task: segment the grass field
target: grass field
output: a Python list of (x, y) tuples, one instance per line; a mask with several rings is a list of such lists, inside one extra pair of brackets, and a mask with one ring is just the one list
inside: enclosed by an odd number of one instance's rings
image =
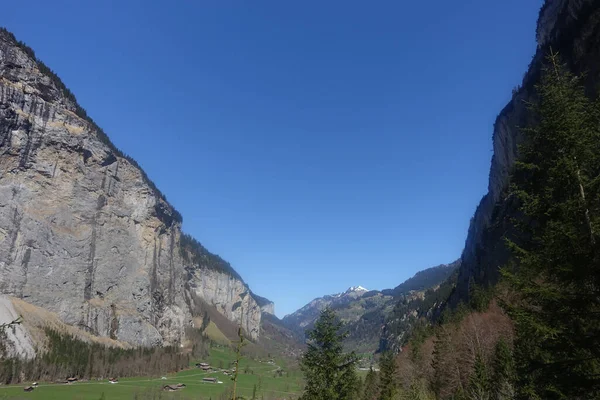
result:
[[(219, 400), (233, 385), (230, 377), (220, 372), (204, 372), (190, 366), (190, 369), (166, 376), (166, 381), (158, 377), (123, 378), (116, 384), (110, 384), (107, 380), (99, 381), (78, 382), (68, 385), (39, 383), (39, 387), (29, 393), (22, 391), (28, 384), (0, 386), (0, 399), (71, 400), (94, 400), (173, 399), (207, 399)], [(271, 399), (293, 399), (299, 397), (302, 383), (301, 373), (283, 360), (275, 359), (274, 365), (244, 357), (240, 362), (240, 373), (238, 379), (237, 394), (250, 399), (256, 384), (258, 398)], [(211, 348), (210, 355), (207, 360), (196, 360), (207, 362), (216, 368), (229, 368), (236, 355), (226, 347)], [(161, 390), (164, 385), (182, 383), (187, 387), (176, 392), (165, 392)], [(208, 377), (215, 377), (223, 384), (202, 383), (202, 379)], [(281, 368), (283, 373), (276, 372)]]

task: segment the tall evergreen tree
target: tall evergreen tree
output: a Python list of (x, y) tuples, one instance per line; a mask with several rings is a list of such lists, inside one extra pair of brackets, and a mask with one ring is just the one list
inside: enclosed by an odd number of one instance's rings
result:
[(433, 354), (432, 366), (434, 373), (432, 383), (432, 388), (435, 394), (440, 398), (444, 397), (448, 392), (450, 384), (450, 369), (454, 367), (449, 365), (452, 361), (450, 356), (452, 351), (450, 330), (447, 326), (441, 326), (435, 336)]
[(396, 379), (396, 372), (397, 368), (394, 356), (391, 352), (387, 352), (382, 355), (380, 362), (380, 391), (379, 400), (392, 400), (397, 392)]
[(519, 200), (521, 216), (515, 222), (519, 232), (518, 239), (508, 241), (518, 260), (517, 268), (503, 271), (504, 276), (519, 295), (519, 300), (507, 307), (516, 327), (515, 354), (520, 398), (532, 399), (588, 399), (600, 397), (600, 264), (598, 247), (600, 227), (600, 106), (587, 97), (579, 79), (571, 74), (561, 63), (557, 55), (551, 54), (537, 89), (538, 100), (531, 108), (537, 123), (524, 130), (525, 137), (511, 182), (511, 195)]
[(514, 369), (514, 363), (512, 351), (509, 345), (504, 339), (500, 339), (496, 344), (493, 361), (493, 372), (491, 386), (493, 389), (495, 400), (508, 400), (514, 398), (514, 382), (515, 378)]
[(316, 322), (313, 330), (307, 332), (308, 339), (307, 350), (304, 354), (301, 361), (301, 368), (304, 373), (306, 382), (305, 391), (300, 400), (354, 400), (357, 396), (357, 385), (356, 366), (357, 358), (353, 352), (348, 354), (344, 353), (342, 343), (347, 334), (342, 331), (342, 325), (331, 308), (327, 307), (321, 313), (319, 318)]
[(477, 354), (474, 365), (472, 375), (470, 376), (468, 390), (470, 400), (492, 400), (492, 395), (490, 385), (491, 384), (487, 366), (481, 354)]
[(378, 374), (371, 367), (365, 378), (361, 400), (377, 400), (379, 396), (379, 381)]

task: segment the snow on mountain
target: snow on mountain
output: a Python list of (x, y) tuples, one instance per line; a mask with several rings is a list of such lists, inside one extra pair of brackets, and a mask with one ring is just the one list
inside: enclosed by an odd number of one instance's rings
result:
[(361, 286), (351, 286), (346, 292), (346, 293), (353, 292), (366, 292), (369, 290)]

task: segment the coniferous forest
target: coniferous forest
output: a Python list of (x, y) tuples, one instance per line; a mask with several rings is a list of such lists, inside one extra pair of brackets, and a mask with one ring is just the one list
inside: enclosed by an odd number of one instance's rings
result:
[(106, 379), (113, 378), (139, 376), (160, 376), (170, 372), (179, 371), (189, 366), (190, 360), (205, 357), (208, 353), (209, 340), (195, 330), (189, 330), (188, 335), (194, 343), (191, 352), (183, 354), (178, 346), (125, 348), (107, 346), (102, 343), (86, 341), (68, 334), (47, 328), (45, 332), (46, 339), (45, 350), (39, 351), (35, 358), (25, 360), (13, 357), (4, 357), (0, 364), (0, 381), (4, 384), (18, 383), (26, 381), (52, 381), (63, 382), (68, 378), (75, 378), (79, 380)]

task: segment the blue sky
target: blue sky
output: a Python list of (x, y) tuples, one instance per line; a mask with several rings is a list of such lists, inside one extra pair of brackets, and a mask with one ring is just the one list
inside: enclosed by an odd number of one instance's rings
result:
[(29, 0), (26, 7), (17, 1), (4, 4), (0, 22), (31, 47), (59, 75), (90, 114), (121, 149), (135, 158), (184, 217), (184, 229), (231, 263), (257, 293), (273, 300), (280, 317), (321, 295), (339, 292), (354, 284), (373, 289), (392, 288), (419, 270), (459, 258), (471, 216), (487, 187), (493, 121), (521, 80), (535, 49), (535, 25), (542, 0), (434, 0), (426, 2), (374, 1), (108, 1), (98, 2)]

